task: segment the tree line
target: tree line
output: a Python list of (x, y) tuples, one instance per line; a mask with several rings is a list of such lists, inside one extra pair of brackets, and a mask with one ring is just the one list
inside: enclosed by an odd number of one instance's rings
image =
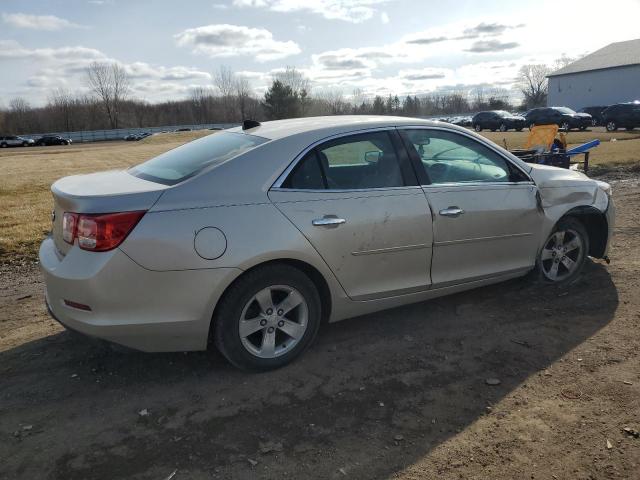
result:
[(479, 87), (469, 90), (463, 88), (417, 95), (393, 95), (368, 97), (358, 89), (347, 95), (340, 91), (312, 91), (311, 81), (294, 67), (289, 67), (273, 76), (272, 83), (262, 96), (258, 96), (246, 78), (223, 66), (213, 76), (212, 85), (192, 89), (187, 99), (151, 103), (132, 97), (132, 80), (123, 67), (117, 64), (94, 62), (85, 71), (86, 94), (76, 94), (62, 88), (51, 91), (44, 107), (33, 107), (23, 98), (12, 98), (6, 108), (0, 108), (0, 134), (20, 134), (125, 128), (139, 128), (168, 125), (223, 123), (238, 123), (245, 119), (264, 120), (323, 115), (364, 114), (414, 116), (439, 116), (468, 113), (484, 110), (514, 110), (546, 105), (546, 76), (550, 69), (543, 65), (528, 65), (521, 68), (517, 82), (523, 100), (521, 106), (510, 103), (510, 91), (503, 88), (489, 88)]

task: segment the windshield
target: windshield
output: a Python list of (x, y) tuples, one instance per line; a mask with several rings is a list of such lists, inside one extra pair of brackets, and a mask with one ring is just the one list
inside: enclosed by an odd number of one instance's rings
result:
[(556, 107), (555, 110), (565, 114), (575, 114), (576, 112), (569, 108), (565, 107)]
[(269, 140), (268, 139), (243, 133), (221, 132), (209, 135), (176, 148), (132, 168), (128, 172), (137, 177), (167, 185), (172, 185), (180, 182), (194, 175), (209, 166), (216, 165), (239, 155)]

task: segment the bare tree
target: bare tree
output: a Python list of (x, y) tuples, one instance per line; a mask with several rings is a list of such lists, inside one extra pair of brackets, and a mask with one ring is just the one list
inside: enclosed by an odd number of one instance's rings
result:
[(71, 93), (64, 89), (60, 88), (52, 91), (49, 97), (48, 104), (49, 107), (52, 111), (53, 117), (53, 122), (55, 126), (54, 130), (63, 130), (68, 132), (73, 130), (73, 113), (74, 99)]
[(122, 104), (126, 99), (130, 92), (130, 79), (125, 69), (116, 63), (109, 64), (107, 63), (93, 62), (87, 69), (87, 82), (90, 88), (100, 100), (107, 115), (111, 128), (118, 129), (120, 111)]
[(240, 115), (241, 120), (244, 121), (247, 117), (247, 113), (248, 105), (249, 101), (252, 96), (252, 90), (249, 82), (247, 78), (242, 76), (236, 76), (234, 83), (235, 98)]
[(550, 72), (550, 68), (542, 64), (530, 64), (528, 65), (523, 65), (520, 70), (517, 79), (518, 86), (524, 98), (524, 103), (527, 108), (537, 107), (546, 105), (548, 86), (547, 76)]

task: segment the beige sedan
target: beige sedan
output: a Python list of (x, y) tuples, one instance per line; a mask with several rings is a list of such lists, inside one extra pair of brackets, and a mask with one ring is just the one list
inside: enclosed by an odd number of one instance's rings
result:
[(323, 321), (334, 321), (515, 278), (533, 271), (545, 282), (570, 282), (578, 275), (587, 256), (606, 258), (615, 214), (609, 186), (573, 171), (526, 164), (501, 148), (465, 128), (412, 118), (336, 116), (257, 123), (248, 121), (241, 127), (210, 135), (163, 154), (129, 170), (65, 177), (52, 186), (54, 201), (52, 233), (41, 245), (40, 258), (47, 289), (46, 302), (53, 316), (70, 329), (144, 351), (203, 350), (213, 342), (233, 364), (248, 371), (277, 368), (295, 359), (310, 345)]

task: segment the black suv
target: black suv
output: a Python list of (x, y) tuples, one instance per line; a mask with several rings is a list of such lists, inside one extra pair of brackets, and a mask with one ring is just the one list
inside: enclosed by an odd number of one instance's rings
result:
[(70, 139), (66, 139), (60, 136), (44, 136), (35, 141), (35, 145), (38, 146), (64, 145), (68, 145), (72, 142)]
[(592, 126), (603, 126), (604, 124), (602, 113), (608, 106), (591, 106), (580, 109), (578, 113), (586, 113), (592, 116)]
[(482, 111), (473, 116), (472, 121), (472, 126), (477, 133), (485, 129), (489, 129), (493, 131), (499, 130), (503, 132), (512, 129), (520, 131), (527, 125), (524, 117), (512, 114), (506, 111), (498, 110), (492, 111)]
[(636, 127), (640, 127), (640, 104), (639, 100), (634, 102), (614, 104), (603, 111), (603, 118), (607, 131), (614, 131), (621, 127), (631, 130)]
[(527, 124), (530, 128), (536, 125), (543, 125), (556, 124), (562, 129), (568, 131), (575, 128), (583, 130), (592, 125), (593, 117), (586, 113), (577, 113), (571, 109), (566, 107), (543, 107), (541, 108), (535, 108), (527, 112), (525, 116)]

